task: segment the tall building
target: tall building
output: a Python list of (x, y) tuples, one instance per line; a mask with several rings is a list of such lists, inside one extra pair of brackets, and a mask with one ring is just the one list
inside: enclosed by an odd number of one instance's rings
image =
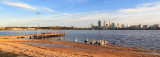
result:
[(102, 25), (101, 20), (99, 20), (98, 23), (98, 27), (101, 27)]
[(143, 25), (143, 29), (148, 29), (150, 27), (147, 25)]
[(106, 21), (104, 20), (103, 26), (106, 27)]
[(125, 24), (122, 24), (122, 28), (125, 28)]
[(106, 29), (110, 28), (109, 27), (108, 23), (107, 25), (106, 23)]
[(91, 28), (95, 27), (94, 26), (94, 24), (91, 24)]
[(127, 27), (128, 28), (131, 26), (128, 24)]
[(159, 24), (156, 24), (154, 25), (155, 29), (159, 29)]
[(120, 25), (121, 24), (117, 23), (117, 28), (120, 28)]
[(111, 21), (109, 21), (109, 28), (111, 28)]
[(112, 30), (113, 29), (115, 29), (115, 24), (113, 22), (111, 25)]
[(154, 30), (157, 28), (154, 26), (150, 26), (151, 29)]
[(139, 29), (142, 29), (142, 24), (139, 24)]

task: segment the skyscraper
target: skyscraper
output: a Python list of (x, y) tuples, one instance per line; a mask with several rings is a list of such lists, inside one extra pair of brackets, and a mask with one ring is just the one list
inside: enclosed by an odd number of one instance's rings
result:
[(155, 29), (159, 29), (159, 24), (156, 24), (154, 25)]
[(94, 26), (94, 24), (91, 24), (91, 28), (95, 27)]
[(147, 25), (143, 25), (143, 29), (148, 29), (150, 27)]
[(121, 27), (120, 26), (119, 22), (118, 24), (117, 22), (117, 28)]
[(128, 24), (127, 27), (128, 28), (131, 26)]
[(115, 27), (115, 24), (113, 22), (111, 25), (112, 29), (116, 28)]
[(105, 28), (106, 26), (106, 21), (104, 19), (104, 23), (103, 24)]
[(107, 30), (109, 26), (107, 25), (109, 24), (106, 24), (106, 28)]
[(111, 21), (109, 21), (109, 28), (111, 28)]
[(98, 23), (98, 27), (101, 28), (102, 26), (101, 20), (99, 20)]
[(122, 28), (125, 28), (125, 24), (122, 24)]
[(142, 29), (142, 24), (139, 24), (139, 29)]

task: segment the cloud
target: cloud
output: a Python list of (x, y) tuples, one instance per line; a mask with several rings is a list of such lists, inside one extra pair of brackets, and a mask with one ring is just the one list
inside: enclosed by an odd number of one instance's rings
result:
[(76, 3), (80, 3), (88, 1), (89, 0), (68, 0), (69, 2)]
[(8, 0), (2, 0), (2, 3), (6, 5), (14, 6), (24, 8), (32, 10), (36, 10), (36, 8), (32, 6), (25, 3), (19, 2), (15, 2)]
[(56, 12), (54, 10), (47, 8), (43, 7), (42, 9), (52, 12)]
[(159, 11), (160, 9), (160, 2), (156, 2), (152, 3), (146, 3), (134, 6), (137, 8), (131, 8), (119, 10), (119, 12), (128, 13), (139, 13), (146, 12)]
[(55, 12), (55, 11), (49, 8), (38, 6), (37, 7), (33, 6), (30, 5), (19, 1), (20, 0), (1, 0), (1, 1), (3, 4), (12, 6), (19, 7), (32, 10), (42, 10), (43, 12), (43, 10), (51, 12)]
[(67, 16), (72, 16), (74, 14), (66, 13), (62, 13)]
[[(160, 12), (160, 4), (159, 2), (156, 2), (152, 3), (146, 3), (133, 6), (136, 8), (130, 8), (115, 10), (116, 11), (104, 10), (97, 11), (85, 12), (69, 13), (62, 13), (62, 15), (53, 15), (41, 16), (40, 20), (41, 25), (46, 26), (52, 25), (57, 26), (69, 26), (86, 27), (90, 27), (90, 24), (93, 23), (97, 24), (97, 22), (99, 19), (104, 20), (108, 21), (107, 22), (107, 24), (110, 19), (112, 23), (113, 22), (123, 24), (127, 24), (125, 25), (129, 24), (132, 25), (139, 24), (143, 24), (141, 25), (148, 24), (146, 25), (151, 24), (160, 24), (160, 16), (159, 18)], [(31, 21), (29, 21), (33, 23), (35, 22)], [(119, 17), (117, 18), (114, 17)]]
[[(135, 4), (135, 8), (131, 8), (123, 9), (112, 11), (107, 10), (95, 11), (88, 12), (76, 13), (71, 13), (73, 14), (67, 13), (65, 13), (63, 14), (67, 16), (61, 16), (60, 18), (56, 18), (58, 19), (56, 23), (58, 24), (63, 23), (65, 22), (65, 26), (67, 24), (74, 25), (80, 27), (80, 25), (84, 24), (85, 26), (90, 27), (91, 22), (92, 23), (96, 23), (97, 25), (97, 20), (101, 19), (104, 20), (108, 21), (111, 20), (113, 22), (123, 24), (127, 24), (125, 25), (130, 24), (130, 25), (141, 24), (153, 24), (151, 25), (156, 24), (160, 24), (159, 21), (160, 21), (159, 18), (160, 20), (159, 14), (160, 16), (160, 6), (159, 2), (156, 2), (152, 3), (147, 3), (136, 5)], [(51, 18), (50, 23), (52, 20)], [(55, 20), (54, 18), (53, 20)]]

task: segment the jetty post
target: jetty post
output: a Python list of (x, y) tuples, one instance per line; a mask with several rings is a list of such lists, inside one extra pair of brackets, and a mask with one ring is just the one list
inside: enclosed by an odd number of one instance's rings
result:
[(38, 35), (39, 33), (39, 15), (42, 13), (37, 13), (36, 11), (36, 13), (38, 16), (38, 29), (37, 36), (40, 36)]

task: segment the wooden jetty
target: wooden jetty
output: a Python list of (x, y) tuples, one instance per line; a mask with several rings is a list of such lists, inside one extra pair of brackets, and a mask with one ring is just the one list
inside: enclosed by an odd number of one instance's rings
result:
[(40, 38), (47, 38), (54, 37), (65, 36), (65, 32), (63, 33), (50, 32), (41, 33), (43, 32), (40, 33), (42, 34), (34, 34), (22, 35), (12, 35), (0, 36), (0, 38), (24, 38), (29, 37), (30, 39), (35, 38), (33, 39)]

